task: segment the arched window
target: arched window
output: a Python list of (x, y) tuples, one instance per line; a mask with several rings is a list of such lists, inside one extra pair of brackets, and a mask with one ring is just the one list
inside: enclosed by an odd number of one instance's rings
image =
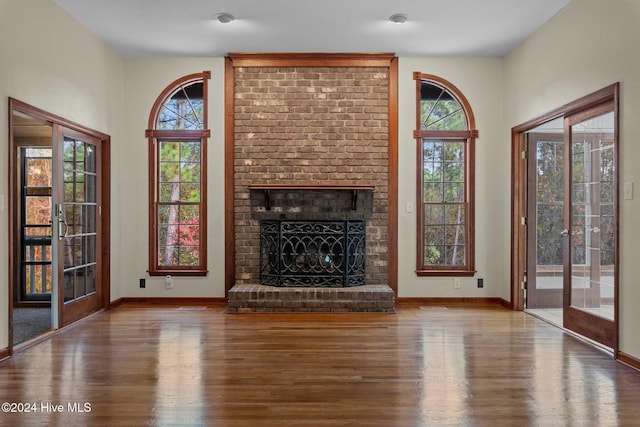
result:
[(203, 275), (207, 274), (206, 259), (206, 226), (207, 222), (206, 195), (206, 143), (210, 133), (207, 122), (207, 83), (211, 73), (206, 71), (180, 78), (169, 85), (158, 97), (151, 111), (146, 135), (149, 140), (149, 232), (150, 236), (149, 271), (150, 275)]
[(417, 237), (417, 271), (418, 276), (437, 275), (447, 275), (470, 276), (475, 274), (474, 259), (474, 183), (475, 139), (478, 135), (472, 110), (463, 94), (449, 82), (436, 76), (416, 72), (413, 77), (416, 81), (417, 114), (416, 129), (414, 133), (417, 143), (418, 174), (417, 179), (418, 232)]

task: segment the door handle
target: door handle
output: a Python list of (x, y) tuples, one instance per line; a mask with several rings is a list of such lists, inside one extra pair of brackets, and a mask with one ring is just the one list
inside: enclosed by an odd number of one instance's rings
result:
[(68, 225), (65, 219), (63, 218), (59, 218), (58, 223), (58, 234), (59, 240), (61, 240), (67, 237), (68, 231)]
[[(583, 234), (584, 233), (580, 230), (577, 230), (573, 231), (570, 233), (568, 229), (567, 230), (566, 228), (562, 230), (560, 234), (563, 236), (567, 236), (570, 234), (573, 236), (578, 236)], [(599, 228), (598, 231), (593, 230), (595, 231), (593, 232), (599, 232)]]
[(68, 231), (68, 225), (65, 218), (64, 208), (62, 204), (57, 204), (56, 215), (58, 218), (58, 239), (61, 240), (67, 237)]

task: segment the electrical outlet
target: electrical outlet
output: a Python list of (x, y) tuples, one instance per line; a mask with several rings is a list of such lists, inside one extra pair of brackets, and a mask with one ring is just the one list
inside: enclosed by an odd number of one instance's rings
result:
[(478, 278), (477, 281), (477, 287), (479, 288), (483, 288), (483, 278)]
[(458, 278), (454, 278), (454, 280), (453, 285), (454, 289), (461, 289), (461, 280)]
[(171, 289), (173, 288), (173, 284), (172, 277), (171, 275), (167, 275), (165, 278), (165, 289)]
[(145, 288), (146, 286), (146, 279), (144, 278), (140, 278), (139, 281), (139, 287), (141, 288)]

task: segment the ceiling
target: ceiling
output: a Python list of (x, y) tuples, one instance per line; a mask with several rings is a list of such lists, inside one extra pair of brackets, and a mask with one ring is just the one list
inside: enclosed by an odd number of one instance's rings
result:
[(12, 120), (12, 132), (14, 137), (19, 138), (52, 138), (52, 125), (44, 121), (36, 119), (24, 113), (14, 110)]
[[(84, 0), (54, 0), (92, 32), (124, 56), (224, 56), (231, 52), (389, 52), (401, 57), (502, 57), (573, 0)], [(223, 11), (235, 15), (235, 21), (223, 25), (214, 18)], [(387, 19), (395, 13), (404, 13), (409, 18), (405, 24), (394, 24)]]

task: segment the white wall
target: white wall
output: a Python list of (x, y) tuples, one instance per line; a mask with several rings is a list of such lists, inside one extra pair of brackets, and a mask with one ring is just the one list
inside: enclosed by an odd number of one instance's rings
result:
[[(121, 121), (123, 61), (109, 48), (90, 34), (51, 0), (0, 0), (0, 172), (0, 194), (4, 199), (5, 209), (0, 211), (0, 350), (8, 346), (8, 221), (8, 139), (8, 97), (12, 97), (78, 123), (110, 135), (116, 156), (121, 142)], [(118, 175), (114, 173), (112, 185), (112, 208), (119, 211), (118, 191), (121, 184)], [(116, 248), (122, 245), (116, 222), (112, 236), (112, 247)], [(112, 298), (119, 295), (118, 281), (112, 282)], [(120, 269), (119, 258), (112, 259), (112, 269), (116, 272)]]
[[(508, 277), (509, 151), (504, 151), (504, 138), (500, 138), (502, 90), (502, 59), (432, 59), (426, 60), (401, 58), (399, 62), (400, 117), (399, 184), (400, 221), (399, 226), (399, 296), (404, 297), (443, 296), (498, 296), (508, 299)], [(129, 218), (121, 223), (123, 236), (137, 236), (118, 250), (122, 267), (119, 276), (122, 286), (122, 297), (224, 297), (224, 113), (224, 62), (222, 58), (138, 58), (125, 60), (125, 93), (135, 93), (136, 97), (127, 97), (125, 112), (126, 157), (119, 159), (119, 175), (126, 184), (120, 193), (122, 210), (121, 215)], [(416, 232), (415, 213), (409, 215), (405, 209), (407, 201), (415, 204), (415, 140), (411, 137), (415, 126), (415, 82), (412, 76), (413, 71), (437, 74), (455, 84), (467, 97), (473, 108), (480, 133), (477, 143), (477, 172), (476, 241), (478, 277), (485, 278), (485, 288), (477, 289), (476, 278), (462, 278), (462, 288), (454, 290), (452, 279), (418, 278), (415, 274), (415, 252)], [(148, 265), (147, 214), (130, 215), (131, 211), (145, 213), (147, 209), (147, 141), (144, 136), (150, 109), (158, 95), (171, 81), (183, 75), (207, 69), (211, 71), (209, 121), (213, 136), (209, 142), (209, 195), (208, 278), (174, 278), (174, 289), (165, 291), (163, 277), (149, 277), (145, 273)], [(140, 289), (137, 280), (142, 277), (147, 277), (147, 288)], [(500, 243), (507, 238), (507, 249)]]
[(574, 0), (571, 4), (505, 58), (505, 127), (510, 128), (615, 82), (619, 80), (621, 92), (620, 115), (620, 182), (635, 182), (636, 194), (634, 200), (620, 200), (620, 298), (620, 350), (640, 359), (640, 334), (636, 331), (640, 321), (640, 287), (638, 281), (640, 266), (637, 259), (640, 252), (639, 232), (640, 186), (640, 129), (637, 118), (640, 114), (640, 56), (638, 52), (640, 37), (640, 0)]
[[(225, 297), (224, 273), (225, 249), (224, 234), (224, 58), (138, 58), (125, 60), (125, 79), (124, 132), (126, 149), (122, 150), (122, 156), (113, 165), (124, 184), (119, 194), (122, 210), (116, 214), (123, 235), (128, 236), (126, 244), (119, 247), (112, 247), (112, 252), (120, 257), (122, 268), (112, 279), (121, 281), (123, 297)], [(174, 289), (167, 290), (164, 286), (164, 277), (151, 277), (147, 275), (148, 261), (148, 140), (145, 136), (151, 109), (158, 96), (173, 81), (188, 74), (197, 73), (206, 70), (212, 71), (209, 86), (208, 122), (212, 137), (208, 140), (208, 195), (208, 256), (207, 265), (210, 273), (205, 277), (173, 277)], [(146, 278), (146, 289), (139, 288), (139, 278)]]
[[(502, 125), (503, 79), (503, 59), (429, 59), (399, 58), (399, 164), (398, 285), (398, 297), (499, 297), (509, 300), (509, 249), (508, 242), (510, 230), (509, 216), (510, 190), (510, 146)], [(416, 71), (439, 76), (449, 81), (464, 94), (473, 110), (479, 135), (476, 141), (476, 196), (475, 219), (476, 239), (475, 244), (477, 273), (475, 277), (461, 277), (461, 289), (453, 289), (453, 278), (421, 277), (416, 276), (416, 141), (413, 137), (416, 119), (416, 85), (412, 75)], [(484, 278), (484, 289), (477, 288), (477, 278)], [(408, 202), (414, 205), (414, 213), (408, 213), (406, 207)]]
[[(399, 196), (400, 210), (399, 235), (399, 297), (444, 296), (498, 296), (508, 299), (508, 264), (509, 202), (509, 143), (501, 139), (502, 59), (432, 59), (426, 60), (401, 58), (399, 62), (400, 118), (399, 132), (400, 158)], [(118, 214), (128, 219), (120, 224), (123, 236), (137, 236), (118, 249), (122, 267), (119, 276), (123, 297), (224, 297), (224, 62), (223, 58), (137, 58), (125, 60), (125, 93), (136, 93), (134, 97), (126, 97), (124, 133), (127, 148), (119, 162), (118, 173), (125, 183), (120, 193), (122, 211)], [(418, 278), (415, 274), (415, 252), (416, 232), (415, 213), (409, 215), (405, 209), (407, 201), (415, 204), (415, 140), (411, 137), (415, 126), (415, 82), (412, 76), (413, 71), (436, 74), (450, 81), (465, 93), (474, 111), (480, 135), (477, 141), (477, 172), (476, 241), (478, 277), (485, 278), (485, 288), (477, 289), (476, 278), (462, 278), (462, 288), (454, 290), (452, 279)], [(165, 290), (163, 277), (150, 277), (145, 274), (148, 265), (147, 168), (147, 141), (144, 135), (151, 106), (161, 91), (175, 78), (203, 70), (212, 70), (209, 94), (209, 120), (212, 136), (209, 142), (208, 171), (209, 210), (208, 263), (210, 274), (203, 278), (174, 277), (174, 289)], [(147, 277), (147, 288), (140, 289), (137, 280), (142, 277)], [(507, 245), (500, 244), (506, 239)]]

